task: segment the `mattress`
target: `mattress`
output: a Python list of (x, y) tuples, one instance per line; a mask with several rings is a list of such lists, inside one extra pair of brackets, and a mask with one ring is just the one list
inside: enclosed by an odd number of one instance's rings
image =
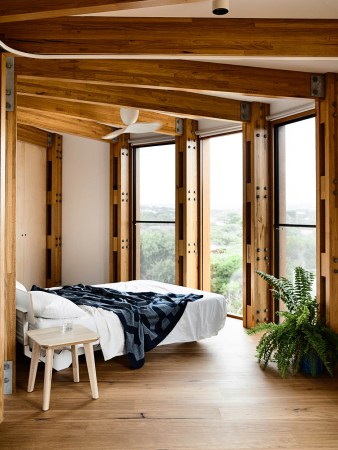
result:
[[(159, 345), (197, 341), (216, 335), (224, 327), (227, 311), (227, 304), (225, 298), (221, 295), (213, 293), (165, 283), (149, 280), (135, 280), (124, 282), (95, 285), (129, 292), (154, 292), (162, 294), (171, 293), (183, 294), (194, 293), (204, 295), (201, 299), (192, 302), (188, 302), (183, 315), (175, 327), (170, 333)], [(74, 318), (72, 323), (79, 323), (97, 332), (100, 336), (100, 346), (105, 360), (124, 354), (124, 334), (120, 320), (113, 312), (98, 308), (86, 306), (80, 306), (86, 313), (85, 317)], [(70, 352), (66, 350), (58, 353), (54, 363), (54, 367), (57, 371), (67, 367), (71, 364), (71, 357)], [(29, 328), (45, 328), (55, 326), (62, 326), (64, 320), (56, 319), (35, 318), (35, 323)]]

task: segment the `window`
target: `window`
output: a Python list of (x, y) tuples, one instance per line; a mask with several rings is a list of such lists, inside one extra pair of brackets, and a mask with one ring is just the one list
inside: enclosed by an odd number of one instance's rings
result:
[[(206, 217), (206, 212), (203, 213), (204, 223), (204, 236), (206, 233), (208, 220), (210, 223), (210, 242), (205, 238), (203, 247), (205, 253), (209, 251), (209, 255), (203, 255), (203, 269), (208, 264), (210, 268), (210, 278), (209, 283), (204, 285), (212, 291), (224, 295), (229, 301), (229, 313), (241, 316), (243, 312), (242, 276), (243, 218), (242, 214), (243, 206), (243, 152), (242, 133), (235, 133), (203, 140), (203, 152), (208, 153), (210, 170), (209, 176), (202, 177), (204, 185), (210, 179), (210, 186), (204, 186), (203, 203), (209, 217)], [(204, 194), (209, 190), (209, 195)], [(205, 162), (205, 154), (203, 157)]]
[(165, 144), (135, 148), (134, 155), (134, 234), (134, 278), (151, 279), (169, 283), (175, 283), (175, 144)]
[(275, 209), (276, 275), (291, 278), (295, 267), (300, 266), (315, 273), (316, 269), (316, 189), (315, 118), (311, 117), (275, 126), (275, 168), (276, 188)]

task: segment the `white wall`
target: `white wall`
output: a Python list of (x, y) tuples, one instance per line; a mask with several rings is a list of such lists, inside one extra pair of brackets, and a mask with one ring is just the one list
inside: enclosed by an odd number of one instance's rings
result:
[(109, 145), (98, 141), (68, 135), (64, 135), (63, 140), (62, 207), (62, 284), (75, 284), (79, 283), (90, 284), (104, 283), (109, 281)]

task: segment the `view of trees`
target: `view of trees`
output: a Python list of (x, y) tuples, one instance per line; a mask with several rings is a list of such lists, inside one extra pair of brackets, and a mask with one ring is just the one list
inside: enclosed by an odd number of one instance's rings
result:
[[(139, 225), (140, 227), (140, 275), (142, 279), (149, 279), (175, 284), (175, 224), (169, 224), (143, 223)], [(175, 212), (173, 208), (151, 206), (153, 207), (142, 207), (141, 212), (142, 220), (149, 221), (174, 220), (175, 216)]]
[[(227, 213), (217, 210), (212, 212), (211, 229), (211, 291), (224, 295), (228, 299), (231, 312), (241, 315), (242, 311), (242, 219), (239, 213)], [(141, 257), (141, 278), (158, 280), (168, 283), (175, 283), (175, 224), (142, 223), (140, 227)], [(142, 219), (147, 221), (168, 219), (173, 213), (170, 208), (152, 206), (152, 207), (142, 209)]]
[(242, 315), (242, 219), (242, 215), (236, 212), (227, 212), (220, 210), (211, 210), (211, 229), (210, 236), (211, 246), (210, 265), (211, 291), (222, 294), (228, 299), (228, 311), (234, 314)]

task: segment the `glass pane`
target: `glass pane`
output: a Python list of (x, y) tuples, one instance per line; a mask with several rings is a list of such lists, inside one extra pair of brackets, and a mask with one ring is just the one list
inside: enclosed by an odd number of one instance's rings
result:
[(278, 138), (279, 148), (279, 182), (280, 204), (280, 212), (279, 223), (284, 224), (298, 224), (315, 225), (316, 221), (316, 171), (315, 164), (316, 160), (315, 151), (315, 118), (310, 118), (279, 127), (279, 134)]
[(137, 220), (146, 221), (175, 221), (175, 144), (168, 144), (159, 146), (143, 147), (138, 149), (139, 175), (139, 183), (138, 181), (139, 193), (140, 210)]
[(292, 280), (295, 267), (300, 266), (316, 274), (316, 228), (305, 228), (299, 227), (295, 228), (291, 227), (279, 227), (280, 253), (279, 257), (280, 269), (280, 275)]
[[(278, 231), (280, 243), (279, 259), (280, 271), (280, 275), (293, 281), (294, 271), (295, 267), (300, 266), (316, 274), (316, 228), (303, 228), (299, 227), (295, 228), (291, 227), (280, 227)], [(285, 305), (281, 300), (277, 306), (279, 310), (285, 310)], [(316, 296), (316, 279), (312, 286), (312, 295)]]
[(148, 224), (140, 223), (139, 225), (140, 239), (140, 275), (141, 279), (144, 279), (160, 281), (167, 283), (175, 284), (175, 224)]
[(210, 260), (211, 290), (225, 296), (229, 301), (229, 312), (238, 315), (242, 315), (242, 206), (243, 199), (242, 152), (242, 132), (210, 139)]

